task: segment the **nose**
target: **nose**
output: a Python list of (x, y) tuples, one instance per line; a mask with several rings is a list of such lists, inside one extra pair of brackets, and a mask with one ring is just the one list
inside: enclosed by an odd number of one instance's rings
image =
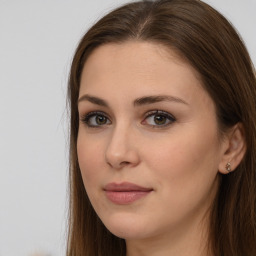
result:
[(140, 160), (138, 152), (138, 146), (136, 143), (136, 139), (132, 132), (132, 130), (127, 127), (128, 128), (122, 127), (116, 127), (113, 131), (111, 135), (111, 137), (106, 149), (105, 156), (107, 164), (111, 166), (112, 168), (117, 169), (121, 169), (124, 167), (133, 167), (139, 164)]

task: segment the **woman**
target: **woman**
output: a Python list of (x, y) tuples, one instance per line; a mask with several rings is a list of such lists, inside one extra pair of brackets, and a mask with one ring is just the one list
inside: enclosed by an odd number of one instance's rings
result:
[(70, 219), (67, 255), (133, 256), (138, 255), (158, 256), (169, 255), (251, 256), (256, 254), (256, 179), (255, 174), (256, 118), (256, 84), (253, 66), (245, 47), (236, 32), (223, 16), (203, 2), (195, 0), (161, 0), (157, 1), (142, 1), (125, 5), (105, 16), (92, 27), (82, 39), (76, 51), (70, 72), (69, 93), (71, 113), (70, 162)]

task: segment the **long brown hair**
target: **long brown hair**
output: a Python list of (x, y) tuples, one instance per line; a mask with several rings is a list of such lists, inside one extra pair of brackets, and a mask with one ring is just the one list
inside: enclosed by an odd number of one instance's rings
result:
[(208, 5), (198, 0), (160, 0), (158, 1), (141, 1), (125, 5), (111, 12), (96, 23), (83, 37), (75, 53), (71, 68), (68, 91), (71, 112), (70, 135), (70, 198), (69, 233), (67, 251), (67, 256), (121, 256), (126, 254), (125, 241), (111, 234), (104, 226), (96, 214), (87, 196), (83, 183), (78, 163), (76, 146), (79, 122), (77, 104), (81, 74), (85, 61), (93, 50), (101, 45), (109, 43), (120, 43), (130, 40), (135, 40), (153, 42), (168, 47), (177, 53), (199, 72), (204, 87), (215, 103), (220, 132), (225, 133), (226, 129), (233, 126), (240, 121), (244, 127), (247, 151), (243, 160), (235, 171), (227, 175), (220, 175), (219, 189), (214, 201), (210, 217), (209, 238), (209, 247), (215, 256), (249, 256), (256, 255), (256, 82), (254, 68), (247, 51), (240, 37), (230, 23), (220, 14)]

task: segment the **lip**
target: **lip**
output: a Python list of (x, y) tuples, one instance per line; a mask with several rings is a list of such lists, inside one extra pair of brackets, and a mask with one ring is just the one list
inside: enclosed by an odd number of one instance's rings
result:
[(132, 183), (127, 182), (123, 182), (121, 183), (111, 183), (107, 184), (104, 188), (105, 193), (108, 199), (112, 202), (116, 204), (124, 205), (126, 204), (130, 204), (146, 196), (152, 192), (153, 190), (152, 188), (148, 188), (137, 185)]

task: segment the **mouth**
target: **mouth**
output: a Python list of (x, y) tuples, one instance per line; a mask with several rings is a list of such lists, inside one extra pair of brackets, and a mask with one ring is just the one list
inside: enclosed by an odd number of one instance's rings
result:
[(145, 197), (150, 194), (153, 190), (152, 188), (141, 187), (141, 186), (132, 183), (126, 182), (122, 182), (124, 183), (111, 183), (107, 184), (104, 188), (105, 193), (107, 197), (111, 202), (116, 204), (123, 205), (130, 204), (140, 199)]

